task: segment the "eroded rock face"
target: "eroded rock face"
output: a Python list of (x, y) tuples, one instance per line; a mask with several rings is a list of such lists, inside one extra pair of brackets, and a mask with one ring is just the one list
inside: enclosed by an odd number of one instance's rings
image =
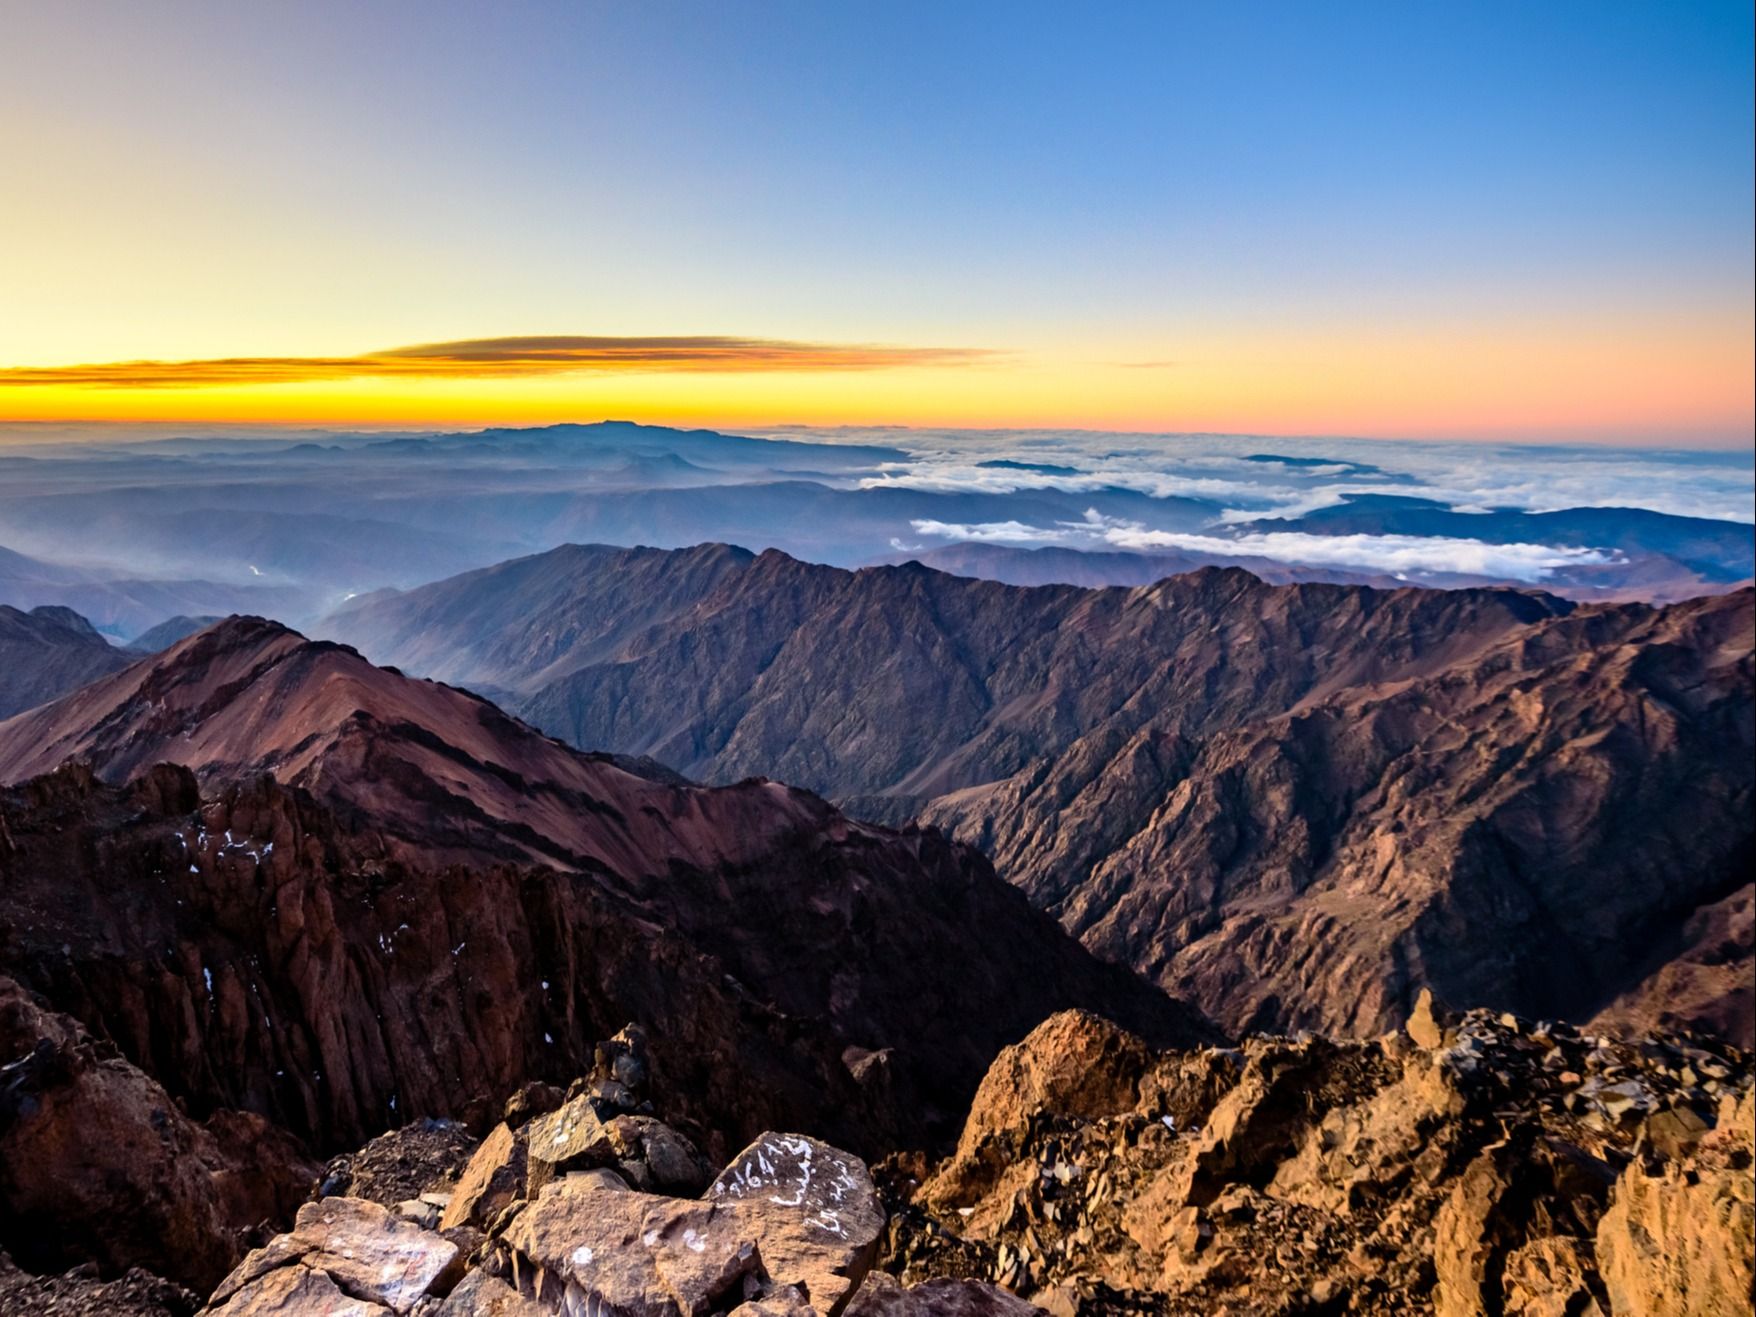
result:
[(140, 1266), (204, 1292), (238, 1259), (253, 1232), (289, 1215), (317, 1170), (291, 1139), (255, 1116), (229, 1111), (214, 1112), (204, 1124), (189, 1119), (162, 1087), (65, 1016), (44, 1009), (13, 981), (0, 977), (0, 1122), (0, 1234), (17, 1259), (38, 1270), (54, 1270), (90, 1261), (112, 1274)]
[(1701, 1136), (1698, 1145), (1679, 1160), (1637, 1158), (1623, 1171), (1598, 1230), (1595, 1249), (1614, 1313), (1672, 1314), (1748, 1312), (1756, 1295), (1756, 1171), (1751, 1164), (1756, 1142), (1756, 1104), (1749, 1091), (1725, 1098), (1715, 1127)]
[[(1292, 1310), (1477, 1313), (1704, 1312), (1749, 1289), (1752, 1064), (1748, 1054), (1680, 1034), (1620, 1041), (1475, 1010), (1456, 1017), (1428, 1004), (1403, 1032), (1368, 1043), (1254, 1038), (1233, 1049), (1156, 1054), (1101, 1024), (1071, 1014), (1051, 1021), (995, 1062), (956, 1153), (926, 1175), (899, 1161), (879, 1176), (894, 1209), (880, 1265), (907, 1281), (937, 1276), (992, 1279), (1054, 1312)], [(1093, 1054), (1128, 1058), (1075, 1104), (1032, 1076), (1074, 1076)]]
[(1399, 1023), (1422, 985), (1458, 1003), (1584, 1020), (1615, 1001), (1625, 1013), (1752, 1039), (1751, 940), (1726, 963), (1712, 908), (1750, 889), (1755, 744), (1750, 591), (1669, 606), (1575, 606), (1535, 592), (1268, 585), (1242, 570), (1206, 569), (1132, 589), (1014, 588), (906, 566), (850, 572), (714, 546), (672, 552), (572, 547), (415, 590), (352, 615), (347, 633), (384, 661), (505, 691), (521, 716), (577, 745), (648, 755), (708, 781), (765, 773), (823, 792), (860, 817), (925, 819), (990, 852), (999, 870), (1104, 957), (1131, 965), (1235, 1031), (1308, 1029), (1365, 1037)]

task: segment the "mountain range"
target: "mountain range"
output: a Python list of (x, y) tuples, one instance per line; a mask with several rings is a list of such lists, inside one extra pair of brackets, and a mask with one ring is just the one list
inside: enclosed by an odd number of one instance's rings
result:
[(1381, 589), (1315, 584), (1272, 586), (1238, 569), (1210, 569), (1133, 589), (1015, 588), (906, 565), (850, 572), (712, 544), (676, 552), (571, 546), (411, 591), (358, 598), (323, 625), (374, 659), (484, 691), (532, 724), (573, 744), (650, 757), (694, 778), (729, 783), (759, 771), (823, 792), (855, 815), (899, 822), (918, 815), (992, 854), (1002, 874), (1105, 958), (1132, 966), (1234, 1029), (1309, 1027), (1368, 1034), (1399, 1018), (1423, 985), (1454, 999), (1582, 1020), (1603, 1009), (1654, 1012), (1748, 1036), (1752, 769), (1752, 591), (1670, 605), (1580, 605), (1536, 591)]

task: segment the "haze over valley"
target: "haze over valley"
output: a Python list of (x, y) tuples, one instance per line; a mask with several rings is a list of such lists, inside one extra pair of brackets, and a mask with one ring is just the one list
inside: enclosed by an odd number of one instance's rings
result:
[(1075, 433), (798, 432), (767, 438), (609, 423), (447, 433), (145, 437), (114, 427), (46, 440), (13, 426), (0, 449), (0, 602), (27, 609), (43, 603), (71, 605), (106, 634), (124, 642), (171, 617), (253, 612), (304, 627), (359, 594), (413, 586), (569, 543), (675, 548), (716, 541), (842, 567), (915, 560), (959, 574), (1021, 583), (1141, 584), (1204, 565), (1240, 565), (1272, 581), (1315, 580), (1383, 584), (1535, 586), (1576, 599), (1674, 599), (1730, 588), (1753, 576), (1750, 454)]

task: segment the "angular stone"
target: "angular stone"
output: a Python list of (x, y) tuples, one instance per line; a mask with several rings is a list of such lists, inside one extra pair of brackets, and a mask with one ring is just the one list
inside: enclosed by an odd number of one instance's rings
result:
[(872, 1266), (886, 1219), (866, 1166), (857, 1157), (805, 1136), (770, 1132), (758, 1137), (722, 1171), (703, 1196), (706, 1201), (737, 1203), (750, 1218), (766, 1269), (777, 1285), (797, 1284), (804, 1289), (812, 1306), (829, 1317), (840, 1311)]
[(650, 1172), (655, 1187), (663, 1191), (696, 1193), (713, 1177), (713, 1170), (690, 1140), (663, 1122), (647, 1117), (629, 1117), (639, 1134), (641, 1155)]
[(611, 1165), (616, 1161), (616, 1149), (607, 1123), (600, 1119), (589, 1095), (582, 1095), (569, 1101), (556, 1111), (533, 1120), (526, 1126), (527, 1174), (527, 1197), (534, 1198), (566, 1168)]
[(344, 1293), (326, 1273), (295, 1265), (272, 1270), (234, 1290), (222, 1306), (205, 1308), (204, 1317), (383, 1317), (393, 1310), (378, 1304), (361, 1301)]
[(464, 1224), (485, 1224), (490, 1222), (516, 1198), (522, 1196), (527, 1163), (525, 1143), (505, 1122), (496, 1126), (475, 1152), (451, 1194), (439, 1222), (441, 1229), (451, 1229)]
[(1446, 1032), (1455, 1022), (1454, 1017), (1437, 1003), (1430, 988), (1421, 988), (1405, 1027), (1410, 1038), (1418, 1045), (1431, 1051), (1446, 1045)]
[(744, 1279), (754, 1277), (761, 1290), (761, 1261), (751, 1225), (740, 1207), (601, 1189), (570, 1176), (552, 1185), (518, 1217), (506, 1234), (507, 1242), (538, 1270), (519, 1284), (547, 1308), (552, 1300), (576, 1293), (593, 1311), (601, 1308), (632, 1317), (692, 1316), (742, 1301)]
[(503, 1280), (479, 1269), (470, 1272), (432, 1313), (430, 1317), (541, 1317), (541, 1311), (534, 1302), (519, 1293)]
[(686, 1317), (698, 1317), (710, 1311), (724, 1309), (733, 1295), (743, 1297), (744, 1281), (751, 1280), (750, 1291), (756, 1294), (765, 1288), (763, 1266), (747, 1215), (734, 1206), (729, 1208), (710, 1203), (659, 1200), (665, 1205), (651, 1209), (643, 1222), (643, 1242), (651, 1252), (660, 1278)]
[[(297, 1214), (294, 1230), (248, 1255), (214, 1293), (210, 1305), (232, 1317), (243, 1313), (304, 1311), (296, 1307), (264, 1307), (265, 1295), (305, 1293), (314, 1282), (294, 1276), (271, 1280), (273, 1273), (302, 1271), (321, 1274), (343, 1294), (377, 1308), (404, 1314), (458, 1273), (461, 1253), (455, 1243), (401, 1220), (380, 1205), (361, 1199), (333, 1197), (305, 1204)], [(248, 1303), (240, 1309), (232, 1306), (241, 1299)], [(320, 1306), (308, 1311), (328, 1311)]]

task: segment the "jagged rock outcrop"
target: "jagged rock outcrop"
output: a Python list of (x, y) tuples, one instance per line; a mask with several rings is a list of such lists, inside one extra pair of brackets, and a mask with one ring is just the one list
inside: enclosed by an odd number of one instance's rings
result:
[(0, 604), (0, 719), (56, 698), (96, 678), (117, 671), (142, 657), (140, 652), (114, 647), (83, 617), (69, 608), (44, 605), (26, 611)]
[[(718, 1156), (764, 1126), (809, 1123), (842, 1141), (877, 1148), (954, 1119), (994, 1049), (1069, 1001), (1115, 1005), (1161, 1033), (1203, 1033), (1199, 1020), (1092, 959), (971, 857), (931, 835), (799, 830), (753, 863), (678, 869), (662, 887), (509, 865), (424, 867), (385, 858), (376, 836), (349, 831), (303, 793), (262, 779), (203, 798), (189, 775), (165, 768), (121, 789), (69, 771), (0, 795), (0, 972), (11, 973), (102, 1034), (199, 1113), (221, 1106), (257, 1112), (332, 1151), (415, 1115), (456, 1117), (486, 1129), (504, 1093), (531, 1080), (557, 1081), (590, 1065), (595, 1040), (629, 1018), (660, 1026), (651, 1066), (666, 1089), (689, 1097), (682, 1117)], [(972, 1013), (919, 1020), (921, 1001), (954, 999)]]
[(1756, 1170), (1752, 1164), (1752, 1148), (1756, 1141), (1756, 1102), (1747, 1090), (1723, 1097), (1716, 1124), (1680, 1157), (1638, 1157), (1623, 1170), (1597, 1232), (1596, 1254), (1613, 1311), (1668, 1317), (1685, 1313), (1748, 1312), (1756, 1298)]
[(915, 813), (991, 853), (1000, 871), (1105, 958), (1133, 966), (1235, 1030), (1310, 1028), (1368, 1036), (1400, 1020), (1422, 985), (1452, 999), (1581, 1022), (1616, 1003), (1752, 1043), (1751, 939), (1720, 936), (1722, 903), (1750, 904), (1756, 795), (1752, 591), (1672, 605), (1574, 605), (1536, 592), (1268, 585), (1238, 569), (1208, 569), (1134, 589), (1016, 588), (906, 566), (848, 572), (706, 544), (673, 552), (570, 546), (351, 608), (329, 625), (379, 658), (490, 690), (536, 724), (579, 745), (644, 755), (713, 781), (763, 772), (830, 794), (855, 814), (895, 820)]
[[(1456, 1018), (1430, 1007), (1416, 1026), (1431, 1047), (1399, 1032), (1371, 1042), (1254, 1038), (1237, 1048), (1158, 1054), (1104, 1021), (1072, 1014), (1055, 1018), (999, 1057), (977, 1095), (956, 1152), (935, 1168), (894, 1161), (881, 1176), (895, 1208), (881, 1265), (910, 1281), (936, 1275), (992, 1278), (1053, 1312), (1392, 1311), (1567, 1313), (1730, 1312), (1748, 1304), (1752, 1072), (1750, 1055), (1682, 1034), (1621, 1041), (1477, 1011)], [(1096, 1057), (1108, 1075), (1087, 1094), (1076, 1081)]]

